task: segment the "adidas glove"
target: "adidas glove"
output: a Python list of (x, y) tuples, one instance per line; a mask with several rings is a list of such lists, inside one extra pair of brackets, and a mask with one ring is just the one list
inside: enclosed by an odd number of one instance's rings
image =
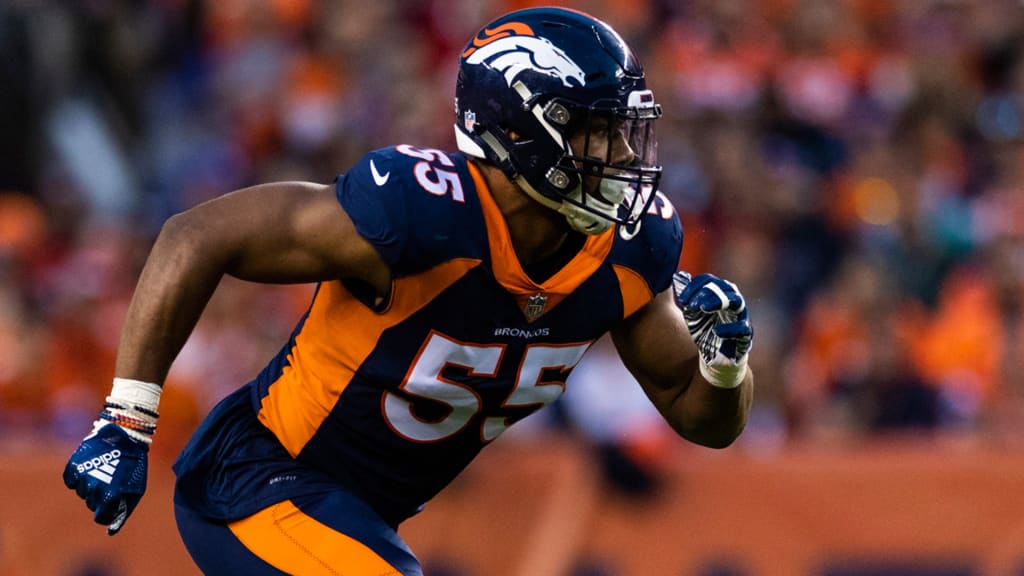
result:
[(146, 489), (149, 447), (158, 416), (156, 410), (161, 390), (158, 385), (125, 379), (115, 379), (113, 389), (92, 431), (71, 456), (63, 472), (63, 479), (66, 486), (76, 492), (94, 514), (95, 523), (107, 525), (109, 535), (116, 534), (136, 507)]
[(744, 299), (735, 284), (710, 274), (702, 274), (693, 279), (686, 271), (679, 271), (672, 277), (676, 304), (681, 308), (689, 330), (699, 350), (699, 367), (704, 378), (712, 385), (723, 388), (734, 388), (740, 385), (746, 375), (748, 354), (752, 344), (753, 333)]
[(107, 424), (85, 439), (71, 457), (63, 473), (64, 484), (74, 490), (94, 513), (94, 522), (108, 526), (108, 534), (113, 535), (119, 531), (140, 500), (146, 488), (148, 451), (149, 445), (133, 439), (118, 425)]

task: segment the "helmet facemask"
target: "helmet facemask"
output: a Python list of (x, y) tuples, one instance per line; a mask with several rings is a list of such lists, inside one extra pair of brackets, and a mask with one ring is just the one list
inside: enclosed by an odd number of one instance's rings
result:
[(631, 95), (630, 101), (646, 99), (646, 104), (621, 108), (581, 107), (557, 98), (544, 106), (544, 117), (553, 125), (559, 125), (560, 143), (564, 151), (561, 159), (546, 175), (548, 190), (556, 190), (561, 201), (556, 209), (566, 217), (575, 230), (590, 234), (600, 234), (616, 223), (623, 226), (625, 235), (634, 235), (638, 230), (640, 219), (649, 207), (660, 179), (661, 169), (656, 162), (657, 143), (654, 132), (654, 123), (661, 113), (647, 90)]

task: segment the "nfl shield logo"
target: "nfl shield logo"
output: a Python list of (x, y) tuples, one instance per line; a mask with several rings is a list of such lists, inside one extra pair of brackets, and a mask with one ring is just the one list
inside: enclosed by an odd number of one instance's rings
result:
[(470, 110), (466, 110), (464, 117), (464, 126), (467, 131), (471, 132), (474, 130), (476, 122), (476, 116), (474, 112)]
[(545, 310), (548, 297), (539, 293), (529, 298), (523, 310), (524, 314), (530, 322), (541, 316)]

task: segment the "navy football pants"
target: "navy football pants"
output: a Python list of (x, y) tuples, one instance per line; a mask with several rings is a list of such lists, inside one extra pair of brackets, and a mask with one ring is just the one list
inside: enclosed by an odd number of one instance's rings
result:
[(420, 565), (411, 551), (398, 534), (363, 502), (345, 491), (340, 490), (328, 493), (304, 496), (272, 505), (249, 517), (228, 523), (205, 518), (185, 507), (175, 505), (178, 528), (187, 549), (204, 574), (231, 576), (329, 575), (362, 576), (422, 576)]

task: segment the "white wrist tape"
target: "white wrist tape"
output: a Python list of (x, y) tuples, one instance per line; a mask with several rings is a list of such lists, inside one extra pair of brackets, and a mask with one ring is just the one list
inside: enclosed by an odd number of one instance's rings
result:
[(158, 407), (162, 390), (159, 385), (137, 380), (122, 378), (114, 378), (111, 393), (106, 399), (103, 412), (94, 424), (93, 433), (111, 423), (118, 425), (131, 437), (139, 441), (149, 444), (155, 431), (158, 417)]
[(162, 391), (161, 386), (155, 384), (142, 381), (124, 378), (114, 378), (110, 397), (139, 406), (140, 406), (155, 412), (157, 411)]
[[(743, 381), (746, 375), (748, 355), (743, 355), (738, 362), (732, 362), (726, 359), (722, 362), (710, 365), (704, 361), (703, 357), (700, 357), (699, 364), (700, 371), (705, 380), (710, 384), (718, 388), (729, 389), (738, 387)], [(722, 359), (721, 354), (718, 358)]]

